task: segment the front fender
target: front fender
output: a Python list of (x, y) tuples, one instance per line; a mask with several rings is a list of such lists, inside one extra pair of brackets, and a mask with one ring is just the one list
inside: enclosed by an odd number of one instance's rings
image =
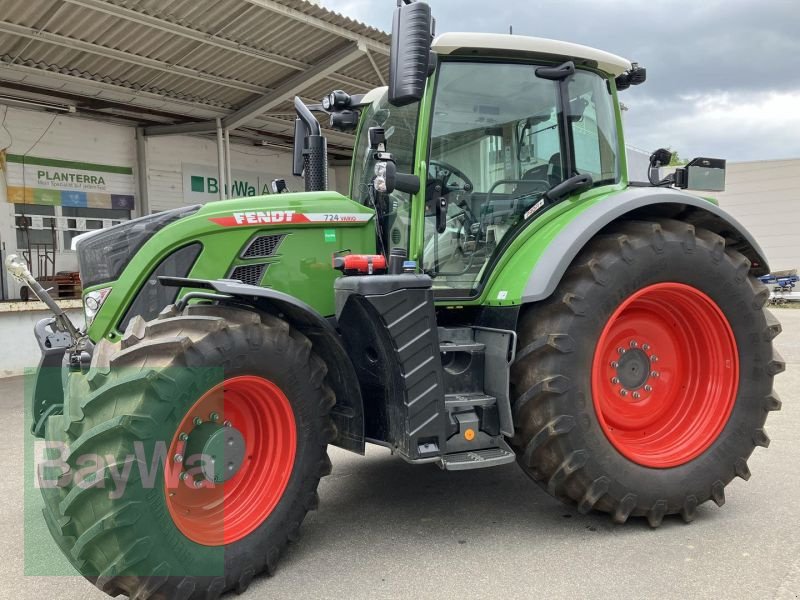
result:
[[(514, 295), (508, 294), (508, 300), (524, 303), (544, 300), (552, 294), (569, 266), (589, 240), (614, 221), (627, 219), (672, 218), (688, 222), (707, 229), (724, 237), (729, 245), (746, 256), (752, 262), (751, 272), (756, 275), (767, 274), (769, 269), (764, 252), (749, 232), (733, 217), (717, 205), (703, 199), (681, 191), (666, 188), (630, 187), (622, 191), (606, 196), (584, 208), (577, 205), (552, 224), (545, 226), (546, 234), (550, 239), (533, 263), (523, 285)], [(537, 231), (525, 242), (536, 245), (542, 242)], [(489, 296), (490, 301), (502, 293), (492, 289)], [(516, 255), (526, 256), (524, 244)]]
[(326, 363), (328, 370), (328, 381), (336, 396), (336, 404), (330, 413), (337, 430), (337, 437), (331, 444), (361, 454), (365, 453), (363, 402), (355, 370), (342, 344), (340, 337), (331, 322), (308, 305), (292, 296), (275, 290), (245, 284), (232, 280), (205, 280), (182, 278), (159, 277), (161, 285), (175, 286), (190, 290), (205, 289), (231, 297), (234, 302), (246, 304), (284, 318), (311, 340), (315, 353)]

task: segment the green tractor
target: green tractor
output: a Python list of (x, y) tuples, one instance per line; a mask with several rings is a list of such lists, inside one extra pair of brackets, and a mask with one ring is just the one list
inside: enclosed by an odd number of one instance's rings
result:
[[(618, 93), (645, 80), (645, 69), (618, 56), (579, 45), (522, 36), (448, 33), (435, 38), (429, 5), (406, 0), (395, 10), (389, 86), (356, 97), (337, 90), (316, 107), (297, 100), (294, 172), (304, 174), (306, 191), (222, 201), (151, 215), (83, 236), (75, 243), (84, 287), (86, 331), (75, 328), (35, 281), (27, 282), (57, 313), (35, 327), (44, 356), (33, 396), (34, 435), (45, 438), (50, 454), (40, 467), (45, 519), (57, 544), (79, 572), (107, 593), (137, 598), (212, 599), (232, 589), (241, 592), (262, 572), (272, 573), (281, 553), (318, 501), (317, 482), (331, 471), (328, 444), (363, 454), (367, 443), (384, 446), (407, 462), (460, 471), (516, 463), (546, 491), (585, 512), (604, 511), (617, 523), (642, 516), (655, 528), (670, 514), (690, 522), (708, 499), (721, 506), (732, 478), (749, 479), (747, 460), (756, 446), (768, 446), (765, 417), (781, 405), (771, 386), (784, 365), (772, 347), (781, 325), (764, 309), (769, 293), (756, 277), (769, 271), (762, 251), (748, 232), (713, 201), (680, 189), (716, 190), (724, 180), (724, 161), (699, 158), (662, 180), (656, 167), (669, 162), (669, 152), (655, 152), (648, 183), (629, 182)], [(349, 198), (326, 189), (327, 145), (315, 113), (328, 113), (332, 126), (356, 131)], [(29, 281), (24, 264), (10, 259), (11, 272)]]

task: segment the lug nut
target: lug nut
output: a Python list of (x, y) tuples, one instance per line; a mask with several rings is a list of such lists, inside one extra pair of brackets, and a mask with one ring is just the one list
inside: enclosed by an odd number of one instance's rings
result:
[(645, 385), (644, 388), (645, 391), (647, 392), (651, 392), (653, 388), (649, 385)]
[(627, 390), (623, 389), (620, 390), (620, 395), (624, 397), (625, 395), (626, 397), (628, 393)]
[(645, 351), (648, 351), (650, 348), (650, 346), (646, 343), (642, 345), (642, 349)]
[(635, 340), (631, 340), (630, 342), (630, 346), (631, 348), (635, 348), (639, 345), (638, 344)]
[(219, 419), (219, 414), (216, 412), (212, 412), (210, 415), (210, 420), (213, 422), (217, 422)]
[(658, 357), (656, 355), (652, 355), (650, 358), (651, 362), (656, 362), (658, 361)]
[(612, 361), (610, 364), (611, 367), (616, 369), (619, 366), (617, 361)]
[(203, 481), (198, 479), (199, 480), (195, 480), (194, 485), (194, 487), (198, 489), (203, 487), (204, 484)]
[(231, 426), (232, 428), (232, 424), (230, 420), (225, 420), (223, 423), (224, 427), (230, 428)]
[(656, 371), (651, 371), (650, 376), (651, 374), (651, 377), (657, 378), (659, 377), (659, 373)]
[(182, 432), (179, 436), (179, 440), (184, 442), (188, 440), (188, 434)]
[(183, 455), (181, 454), (176, 454), (174, 457), (174, 462), (178, 463), (182, 463), (184, 459)]
[(611, 380), (612, 385), (613, 384), (617, 384), (619, 383), (619, 379), (617, 377), (613, 377)]
[(640, 397), (640, 396), (639, 392), (634, 392), (632, 395), (633, 398), (635, 399), (639, 399)]
[(197, 426), (201, 425), (203, 422), (201, 418), (199, 417), (195, 417), (193, 420), (194, 425)]
[(620, 355), (624, 354), (626, 351), (626, 349), (622, 347), (619, 347), (617, 350)]
[(185, 481), (189, 476), (188, 472), (181, 472), (179, 477), (181, 481)]

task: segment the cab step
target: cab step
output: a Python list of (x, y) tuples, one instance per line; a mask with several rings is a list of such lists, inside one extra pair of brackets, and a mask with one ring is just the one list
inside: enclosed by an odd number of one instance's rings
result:
[(514, 462), (516, 457), (514, 451), (501, 439), (499, 439), (500, 447), (490, 448), (478, 450), (472, 450), (448, 454), (442, 457), (440, 466), (445, 470), (453, 471), (492, 467)]

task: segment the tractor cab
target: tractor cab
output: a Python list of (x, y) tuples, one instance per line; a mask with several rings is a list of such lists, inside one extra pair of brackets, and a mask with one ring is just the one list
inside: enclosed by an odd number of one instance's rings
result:
[[(433, 40), (424, 27), (409, 34), (403, 18), (410, 11), (430, 11), (426, 4), (403, 5), (395, 22), (396, 53), (427, 43), (431, 52), (416, 53), (425, 59), (406, 63), (402, 73), (394, 73), (389, 87), (376, 89), (343, 108), (349, 112), (354, 106), (362, 112), (354, 146), (350, 198), (376, 210), (378, 251), (388, 257), (399, 251), (415, 261), (422, 272), (431, 277), (437, 298), (462, 299), (479, 297), (498, 259), (523, 229), (550, 208), (580, 192), (621, 190), (627, 181), (624, 150), (616, 90), (644, 80), (644, 70), (624, 59), (608, 53), (570, 43), (508, 35), (476, 34), (445, 34)], [(415, 72), (417, 89), (410, 93), (405, 79)], [(331, 110), (332, 123), (337, 122), (337, 110)], [(380, 150), (375, 143), (376, 131), (382, 143)], [(404, 178), (405, 185), (397, 185), (397, 174)]]

